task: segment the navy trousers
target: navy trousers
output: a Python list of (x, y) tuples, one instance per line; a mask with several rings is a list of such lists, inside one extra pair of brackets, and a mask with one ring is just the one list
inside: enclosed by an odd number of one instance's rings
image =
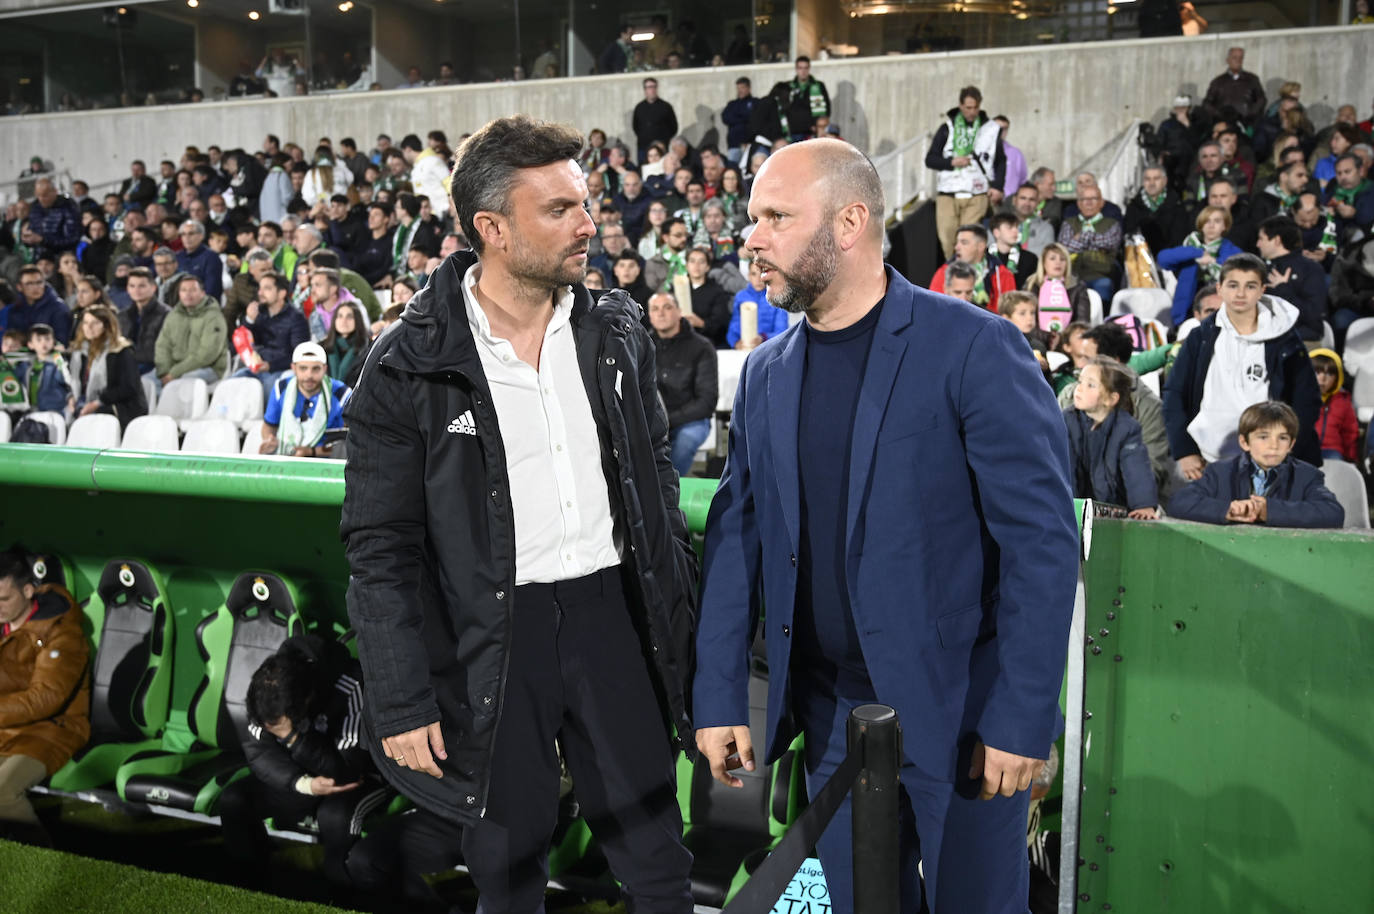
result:
[[(899, 863), (901, 909), (904, 914), (922, 912), (919, 863), (924, 874), (927, 909), (935, 914), (1025, 914), (1028, 910), (1029, 873), (1026, 843), (1029, 791), (985, 801), (978, 798), (981, 781), (962, 777), (954, 784), (930, 778), (908, 762), (900, 771), (899, 825), (901, 840)], [(808, 793), (814, 796), (846, 757), (846, 720), (852, 708), (875, 700), (871, 695), (836, 696), (833, 685), (828, 689), (793, 670), (793, 706), (805, 736)], [(851, 804), (848, 796), (817, 844), (830, 892), (833, 914), (854, 914), (853, 896)], [(961, 751), (958, 774), (968, 773), (970, 746)], [(904, 728), (903, 741), (920, 740), (921, 734)]]

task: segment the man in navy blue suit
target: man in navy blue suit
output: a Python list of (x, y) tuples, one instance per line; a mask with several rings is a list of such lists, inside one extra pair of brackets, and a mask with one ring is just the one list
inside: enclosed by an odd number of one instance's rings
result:
[[(765, 758), (775, 759), (799, 729), (805, 734), (808, 784), (814, 793), (845, 758), (845, 718), (854, 706), (875, 700), (896, 707), (903, 725), (901, 880), (903, 912), (920, 909), (918, 859), (935, 914), (1026, 911), (1029, 884), (1025, 837), (1030, 783), (1054, 739), (1079, 552), (1062, 418), (1023, 337), (1011, 323), (963, 302), (915, 287), (882, 263), (883, 201), (879, 176), (865, 156), (843, 141), (822, 139), (787, 147), (769, 159), (754, 183), (749, 212), (757, 224), (747, 243), (763, 273), (769, 302), (807, 318), (754, 350), (744, 367), (731, 423), (728, 463), (709, 513), (694, 695), (697, 741), (717, 780), (740, 787), (731, 769), (756, 765), (748, 725), (748, 647), (762, 608), (770, 674)], [(852, 912), (850, 820), (846, 805), (818, 843), (836, 914)]]

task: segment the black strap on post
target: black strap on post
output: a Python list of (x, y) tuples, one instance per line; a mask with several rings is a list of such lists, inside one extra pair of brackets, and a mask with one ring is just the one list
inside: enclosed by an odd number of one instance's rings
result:
[(854, 911), (864, 914), (898, 914), (900, 906), (898, 869), (899, 863), (899, 834), (898, 801), (900, 761), (900, 729), (895, 709), (879, 704), (865, 704), (854, 709), (848, 719), (848, 750), (862, 758), (863, 766), (853, 786), (852, 831)]
[[(861, 914), (898, 914), (898, 852), (897, 781), (900, 768), (900, 731), (895, 710), (887, 706), (871, 704), (854, 709), (848, 721), (848, 751), (846, 757), (782, 839), (720, 914), (767, 914), (782, 895), (836, 813), (849, 789), (854, 788), (853, 842), (855, 857), (855, 910)], [(883, 907), (867, 907), (872, 891), (881, 893)], [(882, 813), (875, 819), (875, 811), (891, 808), (889, 813)], [(870, 833), (886, 829), (876, 840)], [(861, 790), (868, 795), (865, 802), (860, 799)], [(861, 803), (867, 802), (864, 813), (860, 812)], [(861, 852), (861, 846), (875, 850)]]

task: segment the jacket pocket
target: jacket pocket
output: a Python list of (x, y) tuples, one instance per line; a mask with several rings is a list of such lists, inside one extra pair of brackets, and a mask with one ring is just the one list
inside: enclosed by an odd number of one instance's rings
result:
[(980, 631), (984, 626), (985, 610), (996, 604), (996, 598), (981, 600), (938, 618), (936, 623), (941, 647), (948, 649), (962, 647), (971, 644), (978, 638)]

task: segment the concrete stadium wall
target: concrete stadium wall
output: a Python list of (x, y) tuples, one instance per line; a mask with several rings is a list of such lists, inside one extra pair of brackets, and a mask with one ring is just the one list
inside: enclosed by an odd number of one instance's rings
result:
[[(1353, 103), (1364, 113), (1374, 93), (1374, 27), (1362, 26), (1066, 45), (817, 62), (813, 71), (827, 83), (843, 135), (875, 157), (936, 128), (963, 84), (980, 85), (989, 113), (1006, 113), (1012, 121), (1011, 139), (1032, 163), (1066, 171), (1108, 146), (1133, 118), (1163, 119), (1170, 99), (1181, 90), (1201, 96), (1211, 78), (1223, 70), (1226, 47), (1239, 43), (1247, 49), (1246, 68), (1260, 75), (1272, 95), (1282, 81), (1298, 80), (1314, 121), (1323, 123), (1338, 104)], [(365, 149), (380, 131), (394, 136), (442, 127), (453, 140), (491, 118), (517, 112), (575, 123), (582, 131), (598, 126), (633, 143), (629, 112), (642, 96), (638, 74), (528, 82), (42, 115), (5, 119), (0, 135), (0, 174), (17, 174), (32, 155), (40, 153), (95, 187), (125, 177), (130, 159), (177, 159), (184, 146), (214, 143), (257, 150), (267, 132), (310, 146), (319, 136), (354, 136)], [(719, 127), (718, 112), (733, 95), (733, 79), (747, 74), (761, 93), (776, 80), (790, 78), (790, 64), (657, 73), (661, 94), (675, 106), (682, 131), (694, 142)]]

